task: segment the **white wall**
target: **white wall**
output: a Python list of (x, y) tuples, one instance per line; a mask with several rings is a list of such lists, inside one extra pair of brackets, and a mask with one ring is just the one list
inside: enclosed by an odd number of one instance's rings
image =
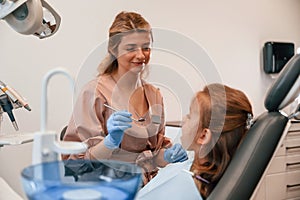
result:
[[(13, 87), (26, 97), (32, 108), (31, 113), (21, 108), (14, 111), (21, 132), (31, 132), (39, 130), (40, 114), (41, 81), (46, 72), (57, 67), (65, 67), (74, 77), (88, 63), (87, 59), (97, 47), (107, 39), (108, 29), (112, 22), (115, 15), (121, 10), (136, 11), (140, 13), (151, 23), (153, 27), (167, 29), (183, 35), (192, 40), (206, 51), (218, 70), (223, 83), (242, 90), (247, 94), (253, 104), (255, 116), (264, 111), (263, 100), (267, 89), (273, 80), (262, 72), (262, 45), (267, 41), (294, 42), (297, 48), (300, 43), (300, 0), (283, 1), (279, 0), (264, 0), (242, 1), (238, 0), (216, 1), (192, 0), (188, 1), (160, 0), (144, 1), (132, 0), (128, 1), (120, 0), (105, 1), (91, 0), (82, 1), (76, 0), (47, 0), (62, 17), (62, 22), (59, 30), (54, 36), (41, 41), (33, 36), (24, 36), (13, 31), (4, 21), (0, 21), (0, 79)], [(49, 90), (49, 110), (48, 129), (59, 131), (68, 122), (72, 109), (72, 96), (67, 79), (57, 76), (50, 81)], [(0, 176), (4, 177), (17, 191), (21, 193), (20, 185), (18, 180), (20, 167), (15, 166), (13, 159), (17, 159), (23, 165), (30, 164), (30, 148), (27, 144), (24, 151), (19, 151), (11, 147), (0, 151), (1, 163), (12, 163), (0, 166)], [(153, 62), (176, 68), (180, 68), (181, 61), (169, 55), (153, 53)], [(8, 119), (5, 115), (0, 132), (9, 134), (15, 133)], [(170, 108), (174, 105), (167, 99), (167, 115), (169, 120), (179, 119), (181, 116), (174, 114)], [(204, 76), (199, 82), (192, 78), (188, 82), (196, 88), (206, 81)], [(87, 76), (93, 73), (92, 69), (97, 66), (90, 66)], [(189, 95), (185, 100), (185, 107), (188, 107)], [(186, 108), (183, 109), (182, 114), (186, 113)], [(99, 58), (92, 58), (94, 62)], [(9, 180), (9, 176), (15, 177)]]

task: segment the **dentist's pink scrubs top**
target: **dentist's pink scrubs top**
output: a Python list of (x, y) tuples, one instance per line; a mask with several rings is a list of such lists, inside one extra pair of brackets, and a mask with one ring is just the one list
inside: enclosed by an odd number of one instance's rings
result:
[[(108, 133), (106, 126), (106, 122), (113, 111), (103, 105), (104, 103), (119, 109), (122, 110), (127, 110), (132, 113), (132, 116), (136, 119), (140, 117), (135, 112), (134, 108), (131, 104), (125, 108), (121, 108), (113, 104), (118, 101), (118, 94), (113, 93), (116, 84), (110, 75), (102, 75), (87, 83), (81, 92), (76, 103), (63, 140), (66, 141), (74, 141), (85, 142), (88, 146), (88, 150), (82, 154), (72, 155), (62, 155), (63, 159), (95, 159), (92, 153), (98, 150), (95, 145), (102, 141)], [(146, 120), (143, 123), (132, 121), (132, 128), (126, 130), (123, 139), (119, 148), (115, 149), (109, 159), (124, 161), (140, 165), (145, 173), (143, 179), (145, 184), (157, 174), (158, 168), (156, 167), (163, 167), (162, 163), (156, 163), (156, 157), (161, 149), (170, 147), (171, 145), (170, 139), (165, 137), (165, 121), (163, 99), (159, 89), (143, 81), (142, 82), (143, 87), (138, 88), (143, 91), (145, 96), (145, 100), (148, 105), (148, 111), (145, 116)], [(154, 115), (159, 116), (161, 123), (159, 124), (152, 122), (151, 117)]]

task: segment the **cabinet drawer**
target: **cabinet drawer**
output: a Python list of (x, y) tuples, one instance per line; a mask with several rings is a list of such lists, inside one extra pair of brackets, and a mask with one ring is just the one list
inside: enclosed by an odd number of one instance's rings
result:
[(291, 125), (289, 129), (291, 131), (300, 131), (300, 121), (293, 121), (292, 120)]
[(266, 178), (266, 199), (279, 200), (300, 197), (300, 171), (295, 171), (293, 172), (283, 173), (267, 175)]
[(287, 134), (286, 139), (284, 140), (295, 139), (300, 138), (300, 130), (295, 131), (291, 131), (291, 129)]
[(293, 155), (289, 156), (278, 156), (273, 159), (269, 169), (268, 170), (267, 174), (271, 174), (276, 173), (293, 171), (298, 170), (300, 171), (300, 155)]
[(300, 155), (300, 138), (295, 138), (293, 139), (287, 139), (283, 140), (282, 144), (281, 144), (279, 149), (278, 150), (276, 154), (276, 156), (280, 156), (293, 155)]

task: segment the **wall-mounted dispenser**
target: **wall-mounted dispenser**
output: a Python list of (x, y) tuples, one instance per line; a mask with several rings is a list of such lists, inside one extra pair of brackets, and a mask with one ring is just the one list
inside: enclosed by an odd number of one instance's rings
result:
[(264, 43), (263, 54), (263, 66), (265, 73), (269, 74), (278, 73), (279, 73), (286, 63), (294, 56), (295, 52), (295, 48), (294, 43), (282, 42), (269, 42), (271, 41)]

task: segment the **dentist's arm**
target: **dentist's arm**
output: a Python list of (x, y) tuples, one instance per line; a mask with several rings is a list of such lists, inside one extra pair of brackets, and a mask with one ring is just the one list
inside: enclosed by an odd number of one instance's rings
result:
[(127, 129), (132, 127), (131, 123), (132, 119), (131, 118), (132, 114), (126, 111), (117, 111), (119, 112), (114, 112), (109, 118), (107, 121), (107, 126), (108, 134), (104, 139), (104, 140), (95, 146), (94, 146), (92, 151), (91, 154), (95, 159), (105, 159), (110, 157), (114, 149), (117, 149), (121, 143), (124, 135), (124, 131)]
[(123, 138), (125, 130), (132, 127), (131, 123), (132, 121), (131, 117), (131, 113), (130, 113), (126, 111), (116, 111), (118, 112), (114, 112), (109, 118), (107, 122), (107, 126), (108, 134), (105, 138), (104, 141), (104, 145), (109, 149), (114, 149), (118, 148)]

